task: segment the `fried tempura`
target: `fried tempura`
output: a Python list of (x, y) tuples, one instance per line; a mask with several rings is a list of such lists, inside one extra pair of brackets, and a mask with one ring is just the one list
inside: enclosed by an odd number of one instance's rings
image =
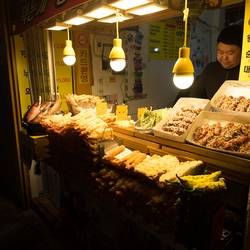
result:
[(124, 151), (125, 150), (125, 146), (123, 145), (122, 145), (118, 147), (113, 150), (108, 154), (103, 157), (103, 160), (107, 160), (107, 161), (112, 159), (113, 158), (117, 155)]

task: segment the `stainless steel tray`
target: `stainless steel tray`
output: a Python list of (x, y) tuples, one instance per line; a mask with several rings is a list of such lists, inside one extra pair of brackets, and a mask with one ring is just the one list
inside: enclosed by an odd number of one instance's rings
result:
[(141, 133), (148, 134), (153, 134), (153, 128), (151, 127), (152, 128), (143, 129), (141, 126), (141, 119), (140, 119), (138, 120), (137, 120), (134, 126), (137, 131)]

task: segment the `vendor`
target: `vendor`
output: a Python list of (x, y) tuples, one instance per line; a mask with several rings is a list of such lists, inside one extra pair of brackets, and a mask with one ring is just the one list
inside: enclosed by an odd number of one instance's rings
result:
[(221, 31), (218, 37), (217, 42), (217, 61), (209, 63), (202, 72), (195, 80), (190, 90), (189, 96), (192, 97), (211, 99), (218, 90), (223, 83), (227, 80), (238, 80), (240, 67), (241, 57), (242, 40), (243, 32), (243, 27), (239, 25), (230, 25)]

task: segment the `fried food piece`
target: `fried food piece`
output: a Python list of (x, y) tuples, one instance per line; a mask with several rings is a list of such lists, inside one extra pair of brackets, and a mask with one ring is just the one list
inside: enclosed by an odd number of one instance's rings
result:
[(140, 153), (138, 150), (136, 150), (134, 151), (129, 154), (125, 156), (120, 160), (123, 162), (125, 162), (131, 158), (135, 156), (133, 155), (136, 155)]
[(112, 166), (120, 168), (121, 164), (122, 164), (121, 160), (117, 158), (114, 158), (110, 160), (110, 162)]
[(180, 177), (187, 175), (189, 172), (190, 171), (202, 164), (203, 164), (203, 162), (199, 160), (195, 161), (191, 161), (181, 162), (176, 168), (171, 170), (166, 173), (161, 175), (159, 179), (160, 184), (161, 182), (165, 183), (167, 179), (169, 181), (174, 181), (177, 179), (176, 174)]
[(148, 156), (144, 153), (140, 153), (133, 163), (130, 165), (130, 168), (133, 168), (137, 165), (144, 161), (147, 157)]
[(136, 160), (140, 153), (138, 150), (134, 155), (133, 155), (125, 162), (126, 166), (126, 168), (128, 168), (129, 169), (131, 164)]
[(107, 160), (107, 161), (112, 159), (113, 158), (117, 155), (124, 151), (125, 150), (125, 146), (123, 145), (122, 145), (118, 147), (113, 150), (108, 154), (103, 157), (103, 160)]
[(136, 172), (149, 178), (150, 179), (154, 180), (158, 179), (159, 176), (179, 166), (179, 161), (177, 157), (175, 156), (170, 155), (166, 155), (162, 157), (157, 155), (153, 155), (153, 156), (146, 159), (136, 166), (135, 167), (135, 172)]

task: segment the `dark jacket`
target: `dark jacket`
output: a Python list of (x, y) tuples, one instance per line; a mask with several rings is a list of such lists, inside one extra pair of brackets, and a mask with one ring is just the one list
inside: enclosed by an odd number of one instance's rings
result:
[(217, 61), (208, 64), (202, 72), (200, 76), (196, 77), (192, 86), (190, 90), (189, 96), (192, 97), (211, 99), (221, 86), (226, 80), (238, 80), (239, 74), (240, 65), (237, 66), (231, 69), (227, 69), (223, 68), (221, 64)]

